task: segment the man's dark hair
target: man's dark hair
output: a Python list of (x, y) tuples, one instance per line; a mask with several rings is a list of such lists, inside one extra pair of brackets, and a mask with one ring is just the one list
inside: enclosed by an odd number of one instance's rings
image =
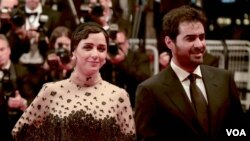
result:
[(205, 29), (206, 29), (207, 19), (204, 13), (200, 10), (195, 8), (188, 5), (184, 5), (182, 6), (174, 9), (168, 12), (163, 18), (163, 36), (168, 36), (173, 40), (175, 41), (177, 36), (179, 33), (179, 27), (180, 23), (187, 21), (188, 22), (201, 22)]

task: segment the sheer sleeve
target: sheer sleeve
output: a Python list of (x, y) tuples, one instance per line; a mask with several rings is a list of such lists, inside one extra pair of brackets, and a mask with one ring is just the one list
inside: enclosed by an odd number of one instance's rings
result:
[(45, 100), (48, 95), (49, 95), (49, 91), (47, 85), (48, 84), (44, 84), (42, 88), (36, 97), (30, 105), (25, 111), (18, 121), (17, 122), (12, 131), (12, 134), (15, 139), (17, 134), (17, 133), (21, 131), (24, 126), (29, 125), (33, 125), (37, 127), (38, 126), (42, 123), (44, 117), (49, 114), (48, 110), (49, 110), (47, 106), (45, 105), (48, 105), (48, 101)]
[(133, 114), (133, 112), (129, 98), (129, 97), (128, 93), (124, 90), (122, 88), (120, 96), (118, 99), (118, 100), (120, 103), (120, 105), (118, 111), (118, 121), (121, 128), (121, 131), (125, 133), (126, 134), (136, 135), (135, 134), (135, 124)]

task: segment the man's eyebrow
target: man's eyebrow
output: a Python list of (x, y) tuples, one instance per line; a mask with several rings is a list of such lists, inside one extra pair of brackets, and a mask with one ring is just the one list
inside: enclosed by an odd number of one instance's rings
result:
[(198, 36), (197, 37), (201, 36), (205, 36), (205, 33), (201, 33), (203, 34), (188, 34), (183, 37), (185, 38), (194, 37)]

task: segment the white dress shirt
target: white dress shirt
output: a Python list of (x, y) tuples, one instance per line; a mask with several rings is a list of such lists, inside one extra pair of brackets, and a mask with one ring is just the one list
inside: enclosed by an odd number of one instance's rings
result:
[[(191, 100), (190, 91), (190, 82), (188, 78), (186, 77), (188, 77), (190, 73), (184, 70), (178, 66), (172, 61), (171, 60), (170, 64), (180, 81), (190, 101), (193, 101)], [(207, 97), (205, 88), (204, 83), (202, 79), (202, 75), (201, 73), (200, 66), (198, 66), (194, 71), (193, 73), (197, 75), (198, 77), (196, 79), (196, 83), (197, 85), (200, 89), (203, 95), (207, 102)]]
[(37, 29), (39, 26), (39, 18), (42, 12), (42, 7), (41, 2), (37, 7), (37, 8), (33, 10), (29, 9), (26, 5), (25, 7), (25, 11), (28, 13), (37, 13), (36, 17), (35, 15), (33, 15), (31, 16), (26, 18), (25, 27), (26, 30), (33, 29)]

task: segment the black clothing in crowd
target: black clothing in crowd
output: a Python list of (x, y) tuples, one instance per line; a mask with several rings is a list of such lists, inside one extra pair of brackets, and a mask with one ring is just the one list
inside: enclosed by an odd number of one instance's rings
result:
[(149, 61), (149, 57), (144, 53), (143, 52), (135, 51), (129, 49), (125, 60), (122, 62), (118, 64), (113, 64), (108, 61), (107, 62), (100, 71), (102, 75), (103, 79), (116, 85), (120, 87), (125, 88), (128, 93), (130, 96), (131, 104), (133, 108), (135, 104), (135, 91), (138, 84), (151, 76), (151, 73)]

